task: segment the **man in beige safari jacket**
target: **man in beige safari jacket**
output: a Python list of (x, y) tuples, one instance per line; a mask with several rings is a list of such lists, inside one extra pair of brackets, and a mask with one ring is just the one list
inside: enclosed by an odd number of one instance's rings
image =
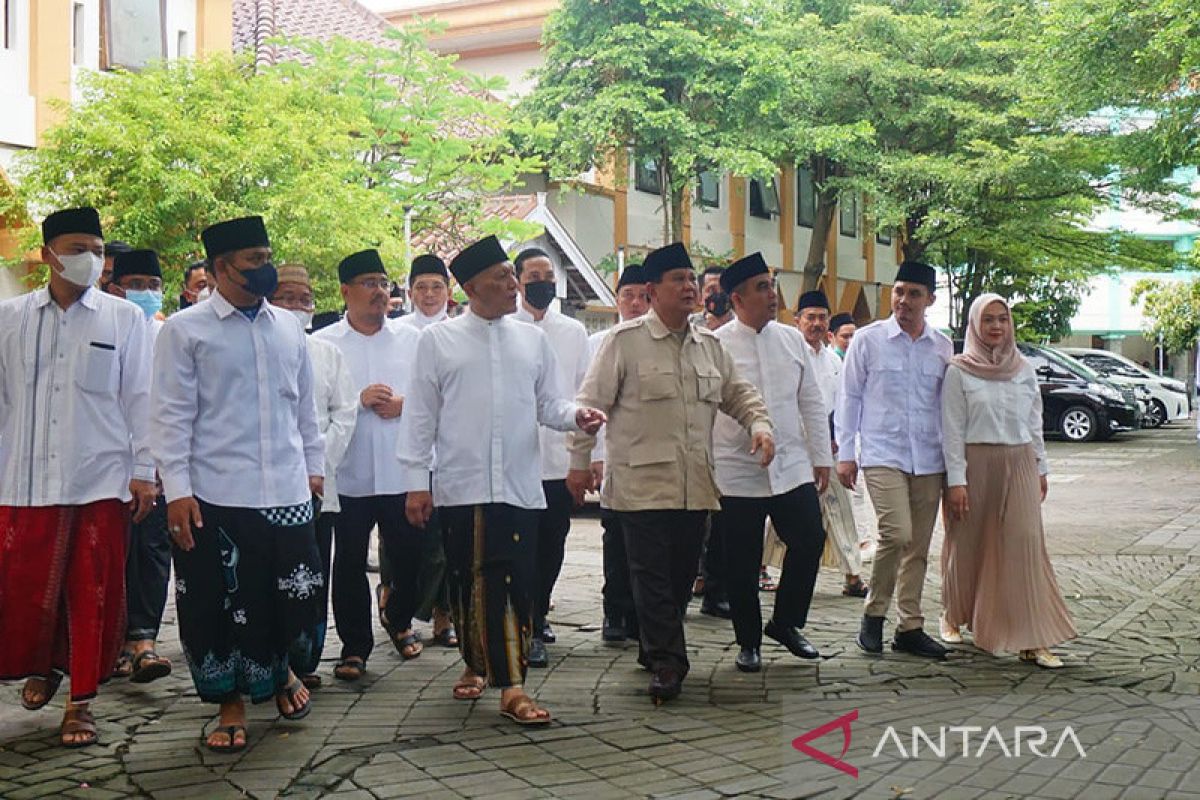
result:
[[(607, 455), (603, 485), (604, 501), (620, 516), (625, 536), (633, 594), (640, 630), (639, 662), (653, 673), (649, 691), (656, 703), (677, 697), (688, 669), (683, 622), (709, 513), (720, 508), (713, 467), (712, 430), (718, 410), (730, 415), (751, 433), (751, 452), (760, 454), (764, 468), (774, 456), (772, 428), (764, 401), (752, 384), (738, 377), (731, 357), (711, 332), (688, 321), (698, 293), (694, 269), (684, 246), (676, 243), (649, 253), (644, 265), (653, 310), (643, 317), (616, 326), (600, 346), (579, 392), (579, 403), (607, 412)], [(578, 501), (591, 483), (590, 460), (596, 437), (574, 432), (570, 437), (571, 466), (567, 484)]]

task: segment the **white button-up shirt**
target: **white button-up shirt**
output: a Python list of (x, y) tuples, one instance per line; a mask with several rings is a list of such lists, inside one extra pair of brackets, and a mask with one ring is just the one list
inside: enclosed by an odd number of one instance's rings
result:
[(427, 479), (432, 469), (434, 505), (447, 506), (504, 503), (527, 509), (542, 509), (547, 506), (542, 488), (538, 432), (538, 423), (563, 431), (575, 430), (576, 406), (560, 388), (553, 350), (541, 330), (507, 316), (487, 321), (468, 311), (459, 317), (425, 328), (418, 344), (416, 364), (404, 412), (409, 418), (407, 431), (400, 448), (401, 460), (413, 483)]
[(843, 366), (841, 394), (835, 418), (836, 438), (842, 460), (850, 460), (845, 456), (858, 452), (860, 467), (886, 466), (914, 475), (938, 474), (945, 471), (941, 431), (941, 388), (946, 366), (953, 353), (952, 341), (927, 322), (921, 335), (915, 340), (902, 330), (893, 316), (860, 329), (851, 341)]
[(801, 334), (792, 328), (771, 320), (760, 332), (736, 319), (715, 330), (715, 334), (733, 358), (739, 376), (753, 384), (763, 396), (774, 428), (775, 456), (768, 468), (761, 467), (760, 454), (750, 455), (751, 437), (731, 416), (720, 412), (714, 424), (713, 441), (716, 481), (722, 495), (741, 497), (766, 497), (783, 494), (813, 480), (813, 466), (831, 467), (833, 463), (825, 408), (809, 348)]
[(344, 458), (355, 428), (359, 403), (359, 394), (340, 350), (331, 343), (309, 336), (307, 342), (313, 373), (315, 402), (319, 429), (325, 440), (325, 466), (324, 497), (321, 507), (322, 514), (340, 512), (336, 481), (336, 471)]
[(0, 302), (0, 505), (21, 506), (81, 505), (107, 499), (130, 500), (130, 479), (154, 481), (154, 466), (149, 444), (150, 408), (150, 339), (143, 311), (130, 302), (88, 288), (65, 312), (53, 300), (47, 288)]
[(947, 369), (943, 389), (943, 450), (947, 471), (947, 486), (967, 486), (966, 444), (1034, 445), (1040, 475), (1049, 473), (1043, 435), (1042, 397), (1034, 368), (1026, 361), (1024, 368), (1013, 378), (1006, 380), (989, 380), (980, 378), (952, 365)]
[[(355, 430), (344, 459), (337, 471), (338, 492), (349, 497), (365, 497), (405, 493), (411, 489), (422, 490), (429, 488), (427, 476), (416, 484), (407, 483), (398, 458), (398, 445), (408, 424), (408, 413), (386, 420), (359, 402)], [(421, 334), (415, 327), (387, 319), (379, 331), (369, 336), (356, 331), (346, 318), (316, 333), (314, 337), (337, 346), (344, 356), (358, 395), (368, 386), (374, 384), (387, 385), (395, 395), (406, 396), (416, 354), (417, 343)]]
[[(519, 320), (536, 326), (543, 330), (554, 352), (559, 374), (559, 385), (572, 397), (577, 393), (591, 360), (587, 330), (581, 323), (549, 308), (541, 321), (535, 321), (532, 315), (523, 307), (519, 307), (514, 316)], [(570, 462), (565, 433), (544, 426), (539, 428), (539, 435), (543, 480), (564, 480), (569, 472)]]
[(822, 344), (819, 350), (814, 351), (806, 342), (820, 392), (828, 414), (832, 414), (836, 407), (842, 368), (842, 360), (828, 345)]
[(293, 313), (262, 303), (253, 322), (219, 293), (168, 318), (155, 349), (152, 401), (153, 411), (153, 446), (167, 502), (192, 495), (214, 505), (248, 508), (268, 508), (300, 504), (311, 497), (307, 476), (324, 476), (324, 443), (317, 424), (313, 375), (304, 332)]
[(439, 313), (433, 316), (426, 316), (418, 309), (414, 309), (412, 313), (406, 314), (398, 318), (397, 322), (413, 327), (418, 330), (423, 329), (429, 325), (446, 320), (448, 316), (446, 308), (444, 307)]

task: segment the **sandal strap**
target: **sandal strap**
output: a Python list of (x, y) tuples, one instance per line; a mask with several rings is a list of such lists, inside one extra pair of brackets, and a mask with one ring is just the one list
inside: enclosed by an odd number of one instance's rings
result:
[(521, 695), (503, 708), (504, 711), (520, 719), (537, 719), (539, 715), (535, 713), (530, 715), (524, 714), (520, 712), (531, 709), (535, 712), (542, 710), (533, 698), (527, 695)]
[(132, 666), (135, 672), (141, 668), (142, 662), (148, 659), (152, 660), (156, 662), (163, 660), (152, 647), (139, 653), (132, 658)]

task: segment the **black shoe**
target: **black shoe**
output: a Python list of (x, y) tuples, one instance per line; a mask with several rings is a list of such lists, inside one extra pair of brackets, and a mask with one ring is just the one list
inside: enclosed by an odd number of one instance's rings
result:
[(884, 618), (864, 615), (860, 625), (860, 630), (856, 639), (856, 643), (860, 649), (871, 654), (883, 654), (883, 643), (882, 639)]
[(805, 659), (816, 659), (820, 657), (818, 650), (810, 644), (797, 628), (793, 626), (779, 624), (772, 619), (765, 625), (764, 634), (785, 647), (795, 656)]
[(723, 619), (731, 619), (731, 610), (728, 601), (724, 600), (713, 600), (710, 596), (706, 596), (700, 607), (700, 612), (706, 615)]
[(668, 669), (662, 669), (655, 672), (649, 684), (649, 693), (657, 705), (658, 704), (674, 699), (681, 693), (682, 679), (675, 671)]
[(735, 662), (736, 667), (739, 671), (752, 673), (760, 671), (762, 666), (760, 652), (759, 648), (743, 647), (737, 656)]
[(945, 659), (948, 650), (925, 633), (922, 628), (896, 633), (892, 643), (892, 650), (928, 658)]
[(542, 627), (540, 637), (542, 641), (548, 644), (552, 644), (556, 642), (556, 635), (549, 623), (545, 622)]
[(530, 643), (527, 659), (528, 666), (532, 668), (544, 668), (548, 666), (548, 657), (544, 642), (541, 639), (533, 638)]
[(606, 643), (623, 643), (626, 639), (627, 633), (625, 627), (617, 620), (606, 615), (603, 620), (602, 629), (602, 640)]

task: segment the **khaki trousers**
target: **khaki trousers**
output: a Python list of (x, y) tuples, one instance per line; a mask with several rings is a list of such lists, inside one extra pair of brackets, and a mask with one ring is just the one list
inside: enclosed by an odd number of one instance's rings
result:
[(885, 617), (895, 594), (899, 615), (896, 631), (900, 632), (922, 628), (924, 620), (921, 610), (921, 601), (933, 528), (938, 514), (945, 477), (944, 473), (916, 476), (888, 467), (866, 467), (863, 472), (878, 520), (879, 541), (873, 565), (871, 585), (864, 612), (866, 616)]

